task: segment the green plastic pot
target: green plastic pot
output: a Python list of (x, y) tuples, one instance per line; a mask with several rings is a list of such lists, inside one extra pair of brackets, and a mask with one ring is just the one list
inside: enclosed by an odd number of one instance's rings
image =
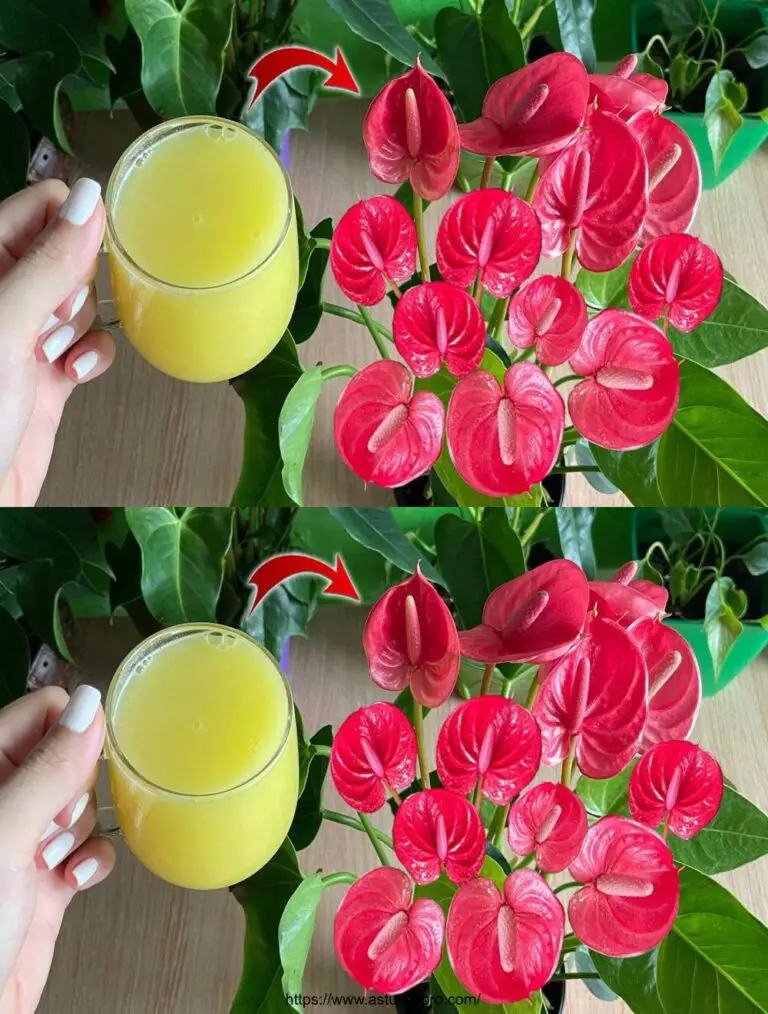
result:
[[(701, 164), (703, 189), (707, 190), (716, 188), (754, 154), (768, 138), (768, 123), (755, 113), (744, 114), (744, 121), (727, 150), (718, 171), (716, 171), (704, 121), (704, 113), (670, 112), (664, 114), (680, 126), (690, 138), (697, 152)], [(744, 38), (762, 23), (768, 25), (768, 8), (761, 3), (739, 2), (726, 5), (720, 15), (718, 23), (727, 37)], [(632, 49), (636, 52), (642, 52), (641, 38), (667, 33), (656, 3), (643, 0), (633, 5), (631, 13)], [(762, 77), (762, 95), (758, 98), (761, 108), (768, 108), (768, 75), (764, 71)]]
[[(701, 672), (704, 697), (712, 697), (719, 693), (759, 656), (768, 645), (768, 632), (755, 620), (742, 620), (744, 629), (732, 648), (716, 680), (702, 620), (670, 619), (665, 621), (682, 635), (690, 645), (696, 656)], [(720, 514), (717, 530), (727, 547), (737, 547), (768, 530), (768, 511), (730, 509)], [(656, 541), (668, 541), (657, 509), (637, 509), (632, 511), (631, 534), (632, 557), (639, 560), (643, 555), (641, 548)], [(768, 581), (766, 581), (759, 606), (762, 615), (768, 614)]]

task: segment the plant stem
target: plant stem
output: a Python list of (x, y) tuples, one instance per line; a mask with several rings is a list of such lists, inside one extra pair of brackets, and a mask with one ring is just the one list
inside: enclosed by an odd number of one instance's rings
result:
[(429, 769), (427, 761), (424, 738), (423, 709), (422, 704), (414, 699), (413, 706), (414, 726), (417, 742), (417, 747), (422, 789), (426, 790), (431, 787)]
[(560, 378), (555, 381), (553, 386), (557, 387), (568, 382), (575, 381), (579, 381), (584, 379), (582, 376), (574, 374), (569, 374)]
[(418, 249), (422, 282), (430, 282), (430, 269), (424, 229), (423, 201), (420, 195), (414, 192), (413, 199), (414, 220), (417, 232)]
[(551, 474), (583, 473), (587, 472), (592, 473), (596, 473), (600, 471), (599, 466), (594, 466), (590, 465), (580, 466), (581, 465), (571, 466), (564, 465), (553, 469)]
[(482, 295), (483, 288), (482, 283), (482, 269), (479, 269), (472, 295), (478, 306), (481, 307)]
[(488, 829), (488, 840), (497, 847), (500, 845), (506, 823), (508, 813), (511, 804), (500, 804), (497, 807)]
[(489, 693), (494, 670), (496, 665), (492, 662), (487, 664), (485, 667), (480, 690), (480, 695), (483, 696)]
[(528, 855), (524, 857), (512, 868), (512, 872), (515, 872), (517, 870), (522, 869), (532, 864), (535, 858), (535, 852), (533, 852)]
[(317, 238), (313, 237), (312, 241), (314, 244), (315, 248), (329, 250), (331, 249), (331, 240), (321, 237)]
[(601, 978), (598, 973), (561, 973), (552, 976), (550, 980), (551, 982), (575, 980), (596, 980)]
[(526, 202), (531, 203), (535, 195), (540, 180), (539, 163), (537, 162), (535, 166), (524, 198)]
[(488, 330), (493, 339), (498, 342), (500, 339), (500, 334), (506, 315), (507, 310), (509, 303), (509, 298), (498, 298), (491, 315), (488, 326)]
[(514, 176), (514, 172), (510, 171), (511, 172), (505, 172), (502, 177), (501, 187), (503, 190), (508, 192), (511, 188), (512, 183)]
[[(366, 326), (366, 322), (363, 318), (360, 313), (337, 304), (325, 302), (322, 302), (322, 312), (335, 316), (352, 321), (361, 325)], [(378, 322), (374, 321), (375, 326), (381, 335), (391, 341), (394, 340), (391, 331), (383, 325)]]
[(391, 358), (387, 350), (376, 323), (371, 316), (367, 308), (361, 305), (358, 305), (359, 312), (373, 339), (382, 358), (386, 360)]
[(662, 838), (667, 841), (669, 832), (669, 811), (665, 815), (662, 830)]
[(459, 172), (457, 174), (456, 181), (459, 187), (463, 193), (470, 193), (471, 187), (466, 177), (463, 173)]
[[(324, 820), (352, 828), (358, 831), (365, 832), (366, 828), (359, 820), (337, 811), (323, 809), (321, 813)], [(393, 849), (393, 844), (392, 839), (382, 832), (377, 829), (373, 828), (378, 840), (389, 848)]]
[(578, 882), (574, 881), (570, 881), (561, 885), (554, 889), (554, 893), (557, 894), (561, 892), (575, 887), (579, 887), (584, 886)]
[(495, 162), (495, 156), (488, 156), (485, 160), (480, 183), (480, 188), (485, 188), (489, 187)]
[(565, 937), (563, 942), (562, 951), (567, 952), (578, 949), (581, 945), (581, 943), (573, 933), (568, 933)]
[(331, 753), (331, 747), (326, 745), (320, 744), (313, 744), (312, 747), (315, 755), (330, 757)]
[(478, 813), (480, 815), (483, 795), (483, 775), (481, 774), (478, 779), (474, 792), (473, 799), (473, 804)]
[(373, 827), (367, 814), (358, 811), (358, 816), (362, 825), (370, 840), (382, 865), (387, 867), (391, 865), (387, 856), (377, 835), (377, 830)]
[(342, 364), (324, 369), (322, 372), (322, 378), (324, 381), (339, 377), (352, 377), (358, 372), (356, 367)]
[(574, 764), (577, 741), (577, 736), (572, 736), (569, 745), (568, 753), (562, 764), (561, 780), (561, 784), (567, 788), (570, 787), (570, 783)]
[(526, 709), (531, 710), (535, 702), (539, 688), (539, 673), (537, 672), (533, 679), (524, 705)]
[(350, 872), (336, 872), (338, 873), (328, 874), (322, 878), (322, 883), (325, 888), (339, 884), (353, 884), (357, 879), (357, 875)]
[(566, 280), (570, 281), (572, 270), (577, 234), (575, 228), (571, 232), (567, 248), (562, 257), (561, 268), (561, 277)]

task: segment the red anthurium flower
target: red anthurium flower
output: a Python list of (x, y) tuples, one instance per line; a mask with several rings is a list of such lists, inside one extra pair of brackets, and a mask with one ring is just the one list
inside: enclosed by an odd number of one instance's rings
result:
[(570, 361), (573, 372), (588, 379), (573, 388), (569, 394), (568, 405), (573, 423), (582, 435), (600, 446), (616, 450), (630, 450), (650, 443), (668, 427), (677, 408), (680, 381), (679, 370), (671, 345), (661, 330), (643, 318), (623, 310), (609, 309), (603, 311), (590, 321), (585, 330), (581, 345)]
[[(635, 590), (653, 602), (657, 608), (657, 616), (665, 612), (668, 600), (668, 591), (663, 587), (648, 580), (636, 578), (639, 567), (636, 561), (629, 561), (621, 566), (614, 576), (612, 582), (606, 583), (610, 585), (617, 584), (626, 586)], [(632, 619), (647, 615), (655, 615), (653, 612), (642, 606)], [(625, 616), (606, 614), (607, 618), (615, 619), (619, 622), (623, 622)], [(602, 585), (598, 582), (592, 582), (590, 587), (594, 589)]]
[(529, 712), (512, 700), (492, 694), (465, 701), (449, 715), (441, 727), (436, 748), (437, 770), (442, 783), (447, 788), (464, 796), (481, 782), (481, 794), (497, 804), (507, 804), (532, 780), (539, 767), (542, 740), (536, 723)]
[(587, 818), (584, 804), (573, 791), (557, 783), (541, 783), (529, 789), (514, 802), (509, 813), (508, 840), (513, 852), (520, 856), (526, 856), (534, 852), (537, 866), (543, 871), (549, 873), (563, 871), (577, 857), (587, 830)]
[(485, 831), (477, 811), (465, 797), (444, 789), (433, 789), (409, 795), (398, 809), (393, 826), (393, 841), (398, 859), (417, 883), (428, 884), (436, 880), (444, 869), (449, 879), (455, 883), (464, 883), (478, 874), (485, 858)]
[(543, 878), (533, 871), (524, 869), (513, 873), (504, 881), (503, 894), (492, 880), (479, 877), (462, 886), (452, 900), (448, 917), (446, 939), (451, 965), (464, 988), (479, 1000), (492, 1004), (511, 1004), (525, 999), (548, 982), (557, 967), (564, 937), (564, 914), (563, 907)]
[(588, 319), (586, 305), (583, 297), (573, 284), (557, 276), (544, 275), (531, 280), (513, 297), (509, 307), (508, 334), (510, 340), (517, 348), (526, 349), (535, 343), (536, 357), (543, 365), (550, 366), (562, 364), (578, 349)]
[(565, 252), (575, 231), (578, 261), (588, 270), (602, 272), (616, 268), (625, 261), (636, 245), (647, 211), (647, 166), (642, 147), (629, 126), (615, 115), (597, 111), (590, 116), (590, 129), (582, 133), (560, 154), (543, 175), (533, 202), (541, 222), (544, 257), (557, 257)]
[(649, 196), (648, 209), (640, 238), (642, 246), (662, 235), (686, 232), (693, 221), (702, 191), (701, 169), (697, 154), (687, 134), (675, 122), (644, 109), (630, 119), (630, 126), (642, 145), (649, 167)]
[(445, 213), (438, 229), (436, 244), (437, 265), (444, 280), (460, 287), (468, 287), (480, 274), (483, 287), (498, 298), (506, 298), (529, 277), (537, 265), (541, 251), (541, 231), (538, 219), (531, 206), (513, 194), (497, 188), (485, 188), (467, 194), (454, 203)]
[(715, 310), (721, 298), (724, 274), (722, 264), (717, 254), (695, 237), (678, 234), (659, 237), (643, 249), (632, 266), (629, 282), (629, 299), (636, 312), (649, 319), (656, 320), (666, 313), (670, 322), (679, 330), (687, 333), (693, 330)]
[(449, 453), (460, 475), (473, 487), (488, 496), (501, 497), (521, 494), (548, 475), (556, 462), (562, 441), (565, 421), (565, 406), (560, 395), (544, 372), (533, 363), (523, 362), (512, 366), (505, 373), (503, 387), (491, 372), (479, 370), (462, 379), (453, 391), (448, 409), (447, 434)]
[(479, 365), (485, 350), (485, 322), (477, 304), (466, 291), (448, 283), (438, 281), (415, 286), (407, 290), (397, 304), (393, 319), (393, 328), (396, 348), (418, 377), (429, 377), (438, 371), (443, 362), (452, 374), (459, 377), (469, 374)]
[(359, 709), (346, 718), (335, 734), (332, 747), (330, 769), (334, 784), (345, 802), (356, 810), (368, 813), (378, 810), (385, 804), (388, 792), (401, 790), (409, 786), (415, 778), (417, 749), (415, 732), (405, 715), (393, 704), (381, 702)]
[(337, 404), (334, 417), (334, 436), (338, 450), (345, 464), (363, 480), (385, 487), (404, 485), (429, 470), (441, 452), (445, 412), (440, 398), (429, 392), (413, 393), (413, 377), (405, 365), (389, 360), (381, 360), (367, 366), (348, 382)]
[(580, 567), (568, 560), (554, 560), (543, 564), (499, 587), (490, 594), (483, 609), (482, 624), (459, 634), (461, 653), (468, 658), (485, 663), (520, 662), (538, 663), (552, 661), (563, 656), (579, 637), (586, 621), (589, 602), (589, 589), (587, 579)]
[(548, 765), (558, 764), (566, 758), (572, 741), (576, 740), (576, 760), (581, 771), (591, 778), (608, 778), (622, 771), (636, 751), (647, 718), (647, 674), (642, 654), (627, 631), (613, 621), (596, 618), (590, 622), (587, 636), (581, 640), (558, 662), (552, 665), (540, 689), (533, 708), (542, 736), (542, 762)]
[(557, 152), (567, 145), (580, 128), (586, 114), (589, 91), (588, 76), (583, 64), (575, 57), (566, 53), (555, 53), (546, 56), (495, 82), (488, 91), (483, 102), (482, 117), (459, 127), (461, 146), (467, 151), (487, 157), (502, 155), (526, 155), (537, 157)]
[(574, 894), (569, 903), (568, 912), (573, 931), (580, 940), (593, 950), (614, 957), (630, 957), (651, 950), (668, 934), (676, 917), (679, 901), (679, 878), (671, 852), (661, 836), (642, 825), (625, 818), (612, 816), (603, 818), (588, 830), (578, 857), (570, 866), (573, 878), (586, 886)]
[(349, 888), (337, 911), (334, 923), (334, 944), (339, 961), (347, 973), (367, 990), (373, 989), (382, 994), (393, 995), (405, 992), (432, 974), (441, 959), (445, 919), (440, 904), (430, 899), (412, 900), (412, 883), (402, 870), (381, 866), (363, 875)]
[(417, 238), (415, 225), (402, 204), (390, 196), (377, 196), (354, 204), (342, 217), (335, 228), (331, 243), (331, 267), (335, 280), (346, 296), (355, 303), (371, 306), (385, 298), (388, 285), (407, 281), (414, 272), (416, 264)]
[(629, 54), (617, 63), (611, 72), (612, 76), (627, 78), (640, 84), (648, 91), (655, 95), (661, 106), (665, 103), (668, 95), (669, 86), (665, 80), (643, 72), (637, 72), (638, 58), (636, 54)]
[(595, 102), (596, 108), (604, 112), (612, 113), (627, 121), (638, 112), (648, 110), (657, 115), (663, 110), (668, 88), (665, 82), (659, 81), (659, 85), (663, 85), (663, 97), (661, 97), (658, 88), (648, 89), (649, 76), (632, 74), (626, 77), (615, 74), (594, 74), (590, 76), (590, 102)]
[(626, 628), (640, 618), (647, 617), (658, 619), (664, 614), (669, 594), (666, 589), (651, 582), (633, 579), (623, 580), (623, 574), (636, 572), (637, 564), (632, 562), (621, 569), (612, 581), (593, 581), (589, 583), (590, 599), (590, 608), (594, 607), (598, 616), (613, 620)]
[(399, 692), (409, 685), (415, 699), (428, 708), (437, 707), (448, 699), (457, 681), (461, 661), (458, 635), (452, 615), (436, 589), (422, 574), (418, 566), (412, 577), (388, 590), (374, 606), (365, 625), (363, 643), (372, 680), (385, 690)]
[(438, 200), (448, 192), (455, 179), (459, 165), (460, 145), (456, 118), (446, 97), (417, 59), (416, 67), (385, 85), (370, 105), (363, 126), (363, 138), (369, 157), (372, 174), (385, 183), (399, 184), (409, 179), (415, 192), (428, 201)]
[(641, 758), (632, 773), (629, 785), (629, 807), (634, 819), (655, 828), (666, 821), (669, 829), (680, 838), (690, 839), (712, 820), (719, 810), (723, 793), (723, 776), (721, 768), (715, 759), (696, 745), (685, 741), (670, 741), (656, 745)]
[(648, 717), (639, 748), (643, 753), (661, 742), (686, 739), (694, 726), (701, 699), (702, 688), (700, 671), (695, 655), (687, 641), (673, 628), (650, 618), (640, 618), (629, 627), (629, 632), (645, 658), (649, 679)]

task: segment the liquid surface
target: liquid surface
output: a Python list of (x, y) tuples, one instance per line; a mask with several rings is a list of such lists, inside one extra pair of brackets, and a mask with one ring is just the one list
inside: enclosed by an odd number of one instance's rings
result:
[(146, 152), (139, 155), (119, 187), (112, 212), (116, 234), (128, 254), (144, 271), (165, 282), (192, 287), (219, 285), (237, 279), (260, 264), (279, 243), (289, 210), (289, 196), (282, 170), (272, 153), (254, 136), (235, 127), (201, 124), (167, 135)]
[(231, 634), (200, 632), (166, 644), (143, 662), (144, 668), (133, 673), (119, 694), (113, 724), (116, 741), (128, 761), (144, 778), (165, 789), (202, 796), (237, 786), (258, 772), (273, 758), (282, 743), (288, 718), (288, 705), (282, 679), (273, 662), (254, 645)]

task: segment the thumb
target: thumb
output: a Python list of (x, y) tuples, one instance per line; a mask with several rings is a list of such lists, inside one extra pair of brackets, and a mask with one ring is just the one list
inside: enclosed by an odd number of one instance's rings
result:
[(55, 312), (90, 275), (103, 238), (105, 213), (100, 197), (100, 185), (92, 179), (84, 178), (77, 181), (55, 217), (0, 280), (0, 359), (13, 362), (31, 353), (41, 332), (56, 324)]
[(100, 693), (94, 687), (83, 685), (76, 689), (58, 720), (39, 744), (0, 786), (0, 845), (12, 863), (26, 863), (35, 855), (42, 834), (49, 824), (90, 782), (93, 771), (98, 762), (105, 736), (105, 722)]

